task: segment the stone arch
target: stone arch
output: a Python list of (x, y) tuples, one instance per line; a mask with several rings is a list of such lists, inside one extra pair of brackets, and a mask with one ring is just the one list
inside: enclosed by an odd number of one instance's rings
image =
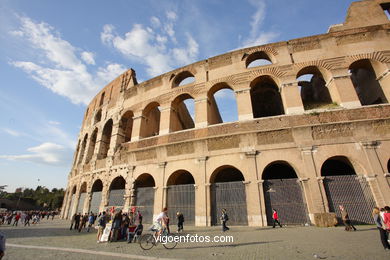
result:
[(297, 74), (298, 85), (300, 89), (301, 98), (304, 106), (304, 109), (307, 110), (326, 107), (333, 103), (329, 90), (326, 86), (325, 73), (325, 69), (315, 66), (308, 66), (299, 70)]
[(245, 64), (246, 68), (249, 68), (259, 66), (269, 65), (274, 63), (273, 60), (274, 60), (272, 56), (268, 53), (264, 51), (257, 51), (248, 55), (245, 60)]
[(178, 96), (172, 101), (171, 106), (172, 112), (171, 110), (170, 124), (170, 128), (172, 132), (183, 130), (190, 129), (195, 127), (194, 118), (194, 98), (189, 94), (185, 93)]
[(70, 196), (69, 206), (67, 214), (67, 216), (71, 218), (75, 213), (74, 205), (76, 202), (76, 197), (77, 187), (78, 186), (74, 185), (69, 196)]
[(123, 207), (124, 205), (124, 199), (126, 184), (126, 180), (121, 176), (116, 176), (111, 182), (109, 188), (109, 193), (108, 206)]
[(245, 186), (244, 184), (245, 178), (241, 171), (230, 165), (223, 165), (214, 170), (210, 177), (211, 189), (210, 193), (211, 197), (211, 225), (218, 225), (222, 209), (226, 209), (229, 219), (229, 223), (233, 225), (247, 225), (248, 223), (246, 196)]
[(159, 134), (160, 120), (160, 104), (156, 102), (150, 102), (144, 109), (142, 113), (142, 117), (140, 133), (140, 138), (145, 138), (153, 136), (157, 136)]
[(284, 110), (282, 100), (279, 92), (279, 88), (275, 81), (271, 76), (267, 75), (263, 75), (253, 80), (250, 85), (250, 93), (252, 106), (253, 116), (254, 118), (258, 118), (272, 116), (280, 115), (284, 114)]
[(195, 181), (193, 175), (188, 171), (182, 169), (174, 172), (168, 177), (167, 182), (167, 200), (168, 216), (172, 217), (176, 215), (177, 212), (182, 212), (185, 218), (186, 223), (191, 225), (195, 223)]
[(103, 159), (107, 157), (110, 146), (112, 134), (113, 124), (113, 120), (111, 119), (109, 119), (105, 124), (103, 128), (102, 134), (100, 142), (100, 146), (98, 155), (98, 159)]
[(281, 224), (287, 224), (298, 225), (305, 224), (310, 222), (308, 215), (307, 207), (305, 201), (302, 187), (298, 179), (298, 175), (292, 166), (286, 161), (277, 160), (270, 163), (265, 167), (262, 173), (264, 197), (265, 201), (267, 220), (268, 225), (276, 225), (273, 221), (273, 209), (275, 209), (278, 213)]
[(84, 134), (86, 135), (84, 136), (82, 144), (80, 153), (78, 163), (79, 165), (82, 161), (84, 156), (85, 151), (88, 138), (88, 134)]
[[(384, 93), (379, 81), (377, 80), (380, 74), (376, 72), (373, 65), (380, 62), (367, 59), (363, 59), (353, 62), (349, 67), (351, 75), (351, 80), (353, 84), (360, 101), (362, 105), (371, 105), (376, 104), (389, 103)], [(377, 64), (376, 67), (380, 67)]]
[(339, 205), (342, 205), (347, 211), (352, 222), (357, 224), (368, 223), (373, 224), (371, 213), (371, 211), (375, 204), (369, 184), (364, 178), (358, 177), (352, 163), (348, 157), (340, 155), (331, 157), (324, 161), (321, 167), (321, 174), (324, 178), (323, 183), (328, 202), (329, 211), (335, 213), (340, 223), (341, 223), (341, 213), (339, 209)]
[(148, 173), (143, 173), (136, 178), (135, 183), (135, 191), (133, 204), (143, 217), (143, 223), (152, 223), (153, 219), (154, 208), (155, 192), (155, 181), (152, 175)]
[(122, 134), (120, 135), (119, 135), (118, 139), (117, 144), (119, 144), (131, 141), (132, 132), (133, 128), (133, 119), (134, 115), (133, 111), (129, 110), (123, 114), (119, 123), (119, 127)]
[(101, 121), (102, 115), (102, 109), (99, 109), (95, 115), (94, 118), (94, 124), (96, 124)]
[(94, 153), (97, 140), (98, 128), (95, 128), (95, 129), (92, 134), (90, 138), (89, 145), (87, 152), (86, 163), (90, 163), (89, 162), (92, 158)]
[(98, 192), (103, 190), (103, 183), (100, 179), (96, 179), (93, 183), (92, 188), (91, 186), (91, 190), (92, 194), (94, 192)]
[(195, 81), (195, 77), (193, 73), (189, 71), (183, 71), (181, 72), (175, 76), (173, 75), (172, 87), (176, 87), (181, 86), (192, 83), (196, 82)]
[[(238, 121), (237, 103), (235, 94), (232, 86), (225, 82), (221, 82), (212, 86), (208, 91), (207, 96), (208, 98), (207, 115), (209, 125), (217, 124), (222, 123), (234, 121)], [(225, 111), (233, 113), (230, 114), (226, 113)], [(221, 97), (218, 96), (221, 95)]]

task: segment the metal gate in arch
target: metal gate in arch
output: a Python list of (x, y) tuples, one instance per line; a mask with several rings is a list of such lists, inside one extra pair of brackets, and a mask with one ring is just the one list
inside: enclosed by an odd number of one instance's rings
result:
[(153, 221), (154, 205), (154, 201), (155, 191), (154, 187), (141, 187), (136, 189), (135, 200), (135, 205), (137, 210), (139, 210), (143, 217), (143, 223), (152, 223)]
[(93, 192), (92, 195), (90, 206), (90, 212), (91, 210), (94, 214), (98, 214), (102, 196), (102, 192), (100, 191), (98, 192)]
[(248, 225), (247, 210), (246, 200), (245, 185), (241, 180), (236, 182), (229, 182), (213, 183), (211, 186), (211, 215), (212, 225), (218, 225), (221, 223), (220, 219), (221, 215), (221, 211), (224, 207), (227, 212), (229, 218), (228, 225)]
[(85, 200), (87, 193), (84, 192), (80, 194), (79, 200), (77, 208), (77, 213), (82, 213), (83, 215), (83, 209)]
[(303, 198), (303, 192), (300, 183), (296, 177), (291, 179), (275, 179), (265, 180), (263, 184), (265, 201), (267, 220), (267, 225), (273, 225), (272, 214), (274, 209), (278, 212), (278, 216), (280, 221), (282, 225), (302, 225), (310, 222), (307, 210), (307, 206)]
[(118, 189), (116, 190), (110, 190), (109, 195), (109, 201), (108, 206), (112, 207), (113, 206), (122, 208), (124, 205), (124, 201), (125, 189)]
[(195, 225), (195, 189), (194, 184), (185, 184), (183, 185), (174, 185), (168, 186), (167, 191), (167, 200), (168, 214), (171, 223), (174, 223), (176, 218), (176, 213), (179, 212), (183, 213), (185, 221), (185, 224), (190, 225)]
[(74, 194), (72, 194), (70, 206), (68, 210), (68, 218), (72, 218), (73, 214), (74, 214), (73, 209), (76, 198), (76, 195)]
[(375, 202), (373, 198), (371, 190), (368, 183), (364, 177), (355, 175), (341, 175), (337, 176), (326, 176), (324, 179), (324, 185), (327, 196), (329, 208), (330, 212), (335, 212), (340, 224), (341, 222), (341, 214), (338, 206), (342, 204), (347, 211), (351, 221), (356, 224), (374, 224), (374, 222), (371, 213), (374, 206), (375, 208)]

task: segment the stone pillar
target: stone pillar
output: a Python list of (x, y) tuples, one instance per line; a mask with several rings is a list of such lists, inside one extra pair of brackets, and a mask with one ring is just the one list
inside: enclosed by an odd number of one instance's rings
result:
[(328, 87), (330, 93), (333, 101), (338, 103), (341, 106), (347, 108), (353, 108), (360, 107), (361, 105), (359, 98), (354, 87), (349, 73), (345, 75), (345, 70), (344, 70), (332, 71), (333, 77), (327, 82), (326, 87)]
[(83, 210), (82, 214), (87, 213), (89, 213), (90, 205), (92, 197), (92, 192), (87, 192), (84, 202), (83, 208), (82, 212)]
[(292, 114), (303, 114), (304, 112), (304, 108), (299, 90), (298, 83), (297, 81), (287, 83), (283, 83), (281, 89), (281, 96), (284, 108), (285, 114), (289, 115)]
[(64, 199), (62, 204), (60, 217), (61, 219), (65, 219), (66, 218), (65, 214), (66, 216), (66, 211), (69, 198), (69, 188), (68, 188), (65, 193), (64, 195)]
[(247, 172), (246, 177), (247, 177), (245, 183), (247, 209), (248, 223), (249, 226), (263, 226), (264, 222), (263, 222), (261, 206), (261, 201), (260, 199), (261, 195), (259, 191), (259, 185), (258, 183), (259, 179), (258, 175), (256, 157), (258, 151), (254, 150), (245, 152), (245, 165), (247, 166), (246, 171)]
[(70, 216), (71, 216), (74, 214), (79, 212), (76, 212), (78, 207), (80, 197), (81, 193), (80, 194), (80, 190), (79, 188), (76, 192), (75, 199), (75, 201), (72, 208), (71, 207), (71, 212)]
[[(311, 194), (310, 186), (309, 182), (308, 182), (310, 178), (300, 178), (299, 180), (302, 190), (302, 194), (304, 201), (305, 199), (305, 203), (307, 206), (307, 210), (308, 208), (309, 200), (311, 205), (312, 203), (311, 199), (310, 193)], [(314, 223), (313, 218), (314, 217), (310, 217), (310, 213), (312, 213), (308, 210), (310, 221), (310, 222)]]
[(264, 193), (264, 185), (263, 187), (264, 180), (258, 180), (257, 183), (259, 191), (260, 199), (261, 220), (262, 220), (261, 226), (267, 226), (267, 218), (266, 209)]
[(170, 133), (171, 131), (170, 125), (171, 123), (172, 118), (171, 113), (173, 113), (173, 108), (170, 106), (166, 106), (168, 107), (161, 107), (160, 112), (160, 122), (159, 131), (159, 135), (165, 135)]
[(381, 164), (376, 151), (380, 144), (380, 142), (376, 141), (370, 142), (361, 142), (361, 146), (362, 146), (367, 159), (366, 169), (369, 171), (366, 177), (369, 182), (372, 193), (377, 205), (385, 206), (389, 204), (390, 200), (390, 192), (388, 184), (384, 176), (385, 172)]
[(207, 127), (208, 123), (207, 118), (207, 101), (208, 103), (207, 97), (203, 97), (194, 100), (195, 112), (195, 128), (200, 128)]
[(135, 206), (131, 203), (134, 201), (135, 193), (135, 181), (131, 180), (132, 181), (126, 181), (125, 191), (124, 200), (124, 204), (123, 211), (126, 212), (130, 210), (132, 206)]
[(312, 223), (315, 223), (314, 214), (317, 213), (324, 213), (329, 212), (328, 200), (327, 199), (325, 189), (322, 181), (323, 179), (317, 171), (317, 168), (315, 164), (314, 155), (313, 155), (316, 151), (316, 147), (307, 147), (301, 148), (301, 152), (303, 161), (305, 168), (305, 176), (312, 176), (315, 178), (302, 178), (304, 181), (304, 190), (306, 201), (310, 219)]
[(101, 201), (99, 209), (99, 212), (105, 211), (107, 206), (108, 206), (109, 192), (109, 185), (111, 184), (107, 183), (105, 184), (103, 184), (102, 195)]
[(167, 188), (165, 185), (165, 172), (166, 162), (162, 162), (158, 164), (158, 168), (160, 169), (161, 173), (160, 178), (156, 179), (155, 195), (154, 204), (154, 208), (153, 219), (156, 219), (157, 216), (162, 210), (166, 205), (166, 192)]
[(113, 122), (111, 137), (109, 151), (108, 149), (107, 156), (108, 157), (113, 156), (115, 152), (116, 148), (118, 144), (118, 138), (119, 140), (122, 136), (120, 134), (121, 131), (120, 126), (120, 122), (117, 120)]
[(197, 159), (199, 167), (199, 175), (204, 178), (199, 178), (199, 183), (195, 187), (195, 226), (206, 226), (211, 225), (210, 208), (210, 200), (207, 193), (210, 189), (210, 185), (206, 179), (207, 175), (207, 161), (208, 157), (201, 157)]
[(235, 91), (237, 106), (238, 116), (238, 120), (241, 121), (249, 120), (253, 119), (253, 113), (251, 103), (250, 88), (247, 88), (238, 90)]
[(133, 121), (133, 127), (131, 139), (133, 141), (137, 141), (140, 139), (141, 133), (142, 128), (141, 130), (142, 121), (144, 117), (142, 115), (142, 111), (139, 112), (134, 114)]

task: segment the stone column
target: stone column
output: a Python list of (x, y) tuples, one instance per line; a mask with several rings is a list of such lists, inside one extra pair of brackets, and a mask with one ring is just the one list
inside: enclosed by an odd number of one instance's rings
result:
[(244, 89), (236, 90), (235, 93), (237, 105), (238, 116), (238, 120), (241, 121), (249, 120), (253, 119), (253, 113), (251, 103), (250, 88), (246, 88)]
[(197, 159), (199, 167), (199, 175), (204, 178), (199, 178), (199, 183), (195, 187), (195, 226), (207, 226), (211, 224), (210, 217), (210, 200), (207, 193), (210, 188), (210, 184), (206, 181), (207, 175), (207, 161), (208, 157), (201, 157)]
[(264, 180), (258, 180), (257, 183), (259, 191), (260, 199), (260, 205), (261, 221), (261, 226), (267, 226), (267, 218), (266, 209), (264, 193), (264, 185), (263, 187)]
[(208, 123), (207, 118), (207, 101), (208, 103), (207, 97), (203, 97), (194, 100), (195, 112), (195, 128), (200, 128), (207, 127)]
[(157, 215), (161, 212), (162, 208), (166, 206), (166, 192), (167, 188), (165, 185), (165, 172), (166, 162), (162, 162), (158, 164), (158, 168), (160, 169), (160, 178), (156, 179), (155, 195), (154, 204), (154, 208), (153, 219), (156, 219)]
[(259, 187), (258, 183), (259, 179), (258, 175), (256, 157), (258, 151), (254, 150), (245, 152), (245, 165), (247, 166), (246, 171), (247, 172), (246, 177), (247, 177), (245, 183), (247, 209), (248, 223), (249, 226), (261, 226), (264, 224), (262, 216), (261, 203), (260, 197), (262, 196), (259, 191)]
[(75, 201), (72, 208), (71, 207), (71, 212), (70, 216), (71, 216), (74, 214), (79, 212), (76, 212), (78, 207), (80, 197), (81, 193), (80, 194), (80, 190), (79, 188), (76, 192), (75, 197)]
[(311, 217), (310, 218), (310, 214), (313, 215), (308, 209), (308, 201), (311, 201), (311, 197), (310, 196), (311, 192), (310, 189), (310, 185), (308, 181), (311, 179), (309, 178), (300, 178), (299, 181), (301, 185), (302, 190), (302, 194), (304, 201), (305, 199), (305, 204), (307, 205), (307, 209), (309, 214), (310, 222), (314, 223), (313, 218), (314, 220), (313, 216)]
[(283, 83), (280, 91), (285, 113), (285, 114), (289, 115), (290, 114), (303, 114), (304, 112), (304, 108), (299, 90), (298, 83), (297, 81), (291, 81), (293, 82)]
[(92, 197), (92, 192), (87, 192), (84, 202), (83, 208), (82, 212), (83, 210), (82, 214), (87, 213), (89, 213), (90, 205)]
[(109, 185), (110, 184), (107, 183), (103, 184), (102, 195), (101, 202), (99, 208), (99, 212), (105, 211), (107, 206), (108, 206), (109, 192)]
[(172, 118), (171, 113), (173, 113), (173, 109), (171, 106), (167, 106), (165, 107), (161, 107), (160, 112), (160, 122), (159, 131), (159, 135), (165, 135), (170, 133), (171, 131), (170, 125), (171, 123)]
[(120, 134), (121, 131), (120, 126), (120, 122), (117, 120), (116, 119), (113, 123), (111, 136), (110, 145), (109, 149), (107, 153), (107, 157), (112, 156), (114, 155), (116, 148), (118, 144), (118, 139), (119, 139), (123, 136), (121, 135)]
[(143, 118), (142, 111), (141, 111), (137, 113), (134, 113), (133, 122), (133, 127), (131, 139), (133, 141), (137, 141), (140, 139), (141, 133), (141, 127)]
[(125, 212), (129, 211), (134, 204), (131, 203), (134, 201), (135, 193), (135, 183), (132, 179), (131, 181), (126, 181), (125, 191), (124, 200), (124, 204), (123, 211)]
[(69, 188), (68, 188), (65, 193), (64, 195), (64, 199), (62, 204), (60, 218), (62, 219), (66, 219), (66, 210), (68, 206), (69, 195), (70, 191), (69, 193)]
[(380, 146), (380, 142), (376, 141), (370, 142), (361, 142), (361, 146), (363, 147), (363, 150), (367, 159), (366, 169), (368, 170), (368, 174), (366, 176), (371, 188), (371, 190), (377, 205), (385, 206), (389, 204), (390, 200), (390, 192), (388, 184), (384, 176), (385, 172), (381, 164), (377, 154), (376, 149)]
[(328, 87), (330, 93), (333, 101), (338, 103), (341, 106), (347, 108), (354, 108), (362, 106), (358, 97), (349, 74), (345, 74), (346, 69), (341, 70), (332, 70), (333, 77), (326, 83), (326, 87)]

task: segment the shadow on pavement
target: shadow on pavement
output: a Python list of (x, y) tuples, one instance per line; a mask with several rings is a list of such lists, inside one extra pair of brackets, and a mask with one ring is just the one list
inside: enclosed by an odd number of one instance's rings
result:
[(281, 241), (268, 241), (266, 242), (254, 242), (242, 243), (217, 245), (203, 246), (185, 247), (180, 247), (180, 244), (179, 246), (175, 248), (175, 250), (186, 249), (194, 249), (211, 248), (224, 248), (229, 247), (231, 248), (243, 246), (254, 245), (267, 244), (272, 243), (283, 242)]

